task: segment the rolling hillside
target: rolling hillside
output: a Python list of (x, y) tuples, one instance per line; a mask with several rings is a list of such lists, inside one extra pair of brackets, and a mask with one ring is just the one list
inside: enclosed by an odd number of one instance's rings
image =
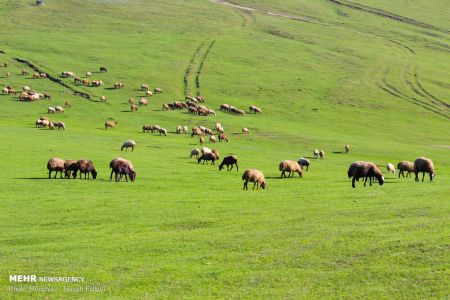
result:
[[(272, 298), (318, 299), (330, 298), (399, 299), (442, 299), (448, 297), (449, 262), (450, 110), (450, 32), (444, 1), (353, 1), (282, 1), (255, 0), (211, 1), (122, 0), (48, 1), (41, 7), (30, 5), (31, 1), (2, 1), (0, 8), (0, 67), (0, 87), (10, 85), (21, 91), (23, 85), (51, 94), (52, 100), (22, 102), (17, 95), (0, 95), (0, 156), (2, 160), (0, 209), (0, 299), (47, 299)], [(233, 153), (239, 157), (239, 171), (218, 171), (218, 165), (200, 164), (188, 157), (191, 149), (201, 147), (196, 137), (175, 134), (176, 125), (213, 127), (221, 121), (230, 142), (205, 145), (219, 150), (222, 158)], [(50, 157), (93, 160), (99, 174), (96, 180), (48, 179), (47, 162)], [(436, 175), (434, 182), (418, 182), (387, 173), (385, 165), (424, 156), (434, 160)], [(10, 274), (35, 274), (41, 276), (85, 276), (84, 284), (40, 283), (35, 286), (54, 288), (54, 292), (10, 291)], [(383, 169), (385, 184), (364, 187), (360, 181), (354, 190), (347, 176), (348, 165), (358, 160), (373, 161)], [(325, 159), (311, 159), (311, 166), (302, 178), (280, 179), (278, 164), (285, 159), (311, 157), (315, 148), (326, 150)], [(205, 117), (178, 110), (162, 111), (162, 104), (183, 101), (186, 95), (202, 95), (217, 115)], [(137, 174), (136, 182), (110, 182), (109, 161), (120, 156), (133, 161)], [(264, 171), (268, 189), (242, 192), (242, 172), (249, 167)], [(163, 94), (148, 97), (150, 105), (132, 113), (127, 99), (145, 97), (139, 86), (144, 83), (163, 89)], [(91, 80), (103, 80), (104, 87), (87, 87), (59, 76), (62, 71), (73, 71), (82, 78), (87, 71), (93, 72)], [(66, 123), (67, 131), (34, 127), (41, 115)], [(158, 124), (170, 131), (166, 137), (142, 132), (143, 124)], [(246, 116), (237, 116), (218, 110), (223, 102), (246, 110)], [(47, 116), (47, 106), (63, 105), (67, 100), (74, 104), (62, 114)], [(129, 138), (138, 142), (135, 152), (120, 152), (120, 145)], [(90, 285), (102, 288), (99, 292), (63, 290)], [(32, 78), (33, 68), (49, 74), (54, 80)], [(105, 131), (104, 122), (113, 119), (119, 121), (116, 128)], [(251, 104), (262, 108), (263, 114), (247, 113)], [(125, 88), (113, 89), (114, 82), (124, 82)], [(250, 135), (241, 135), (242, 127), (250, 128)], [(344, 154), (344, 144), (351, 144), (350, 153)], [(23, 68), (31, 70), (31, 75), (20, 75)], [(108, 73), (99, 72), (100, 66), (108, 66)]]

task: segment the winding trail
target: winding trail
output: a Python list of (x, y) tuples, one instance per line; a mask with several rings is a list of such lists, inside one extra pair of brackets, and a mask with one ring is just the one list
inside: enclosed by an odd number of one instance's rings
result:
[(200, 78), (203, 67), (208, 55), (210, 51), (214, 45), (215, 44), (215, 40), (213, 40), (208, 48), (204, 54), (200, 63), (195, 80), (196, 84), (197, 92), (196, 91), (197, 96), (201, 95), (200, 86)]

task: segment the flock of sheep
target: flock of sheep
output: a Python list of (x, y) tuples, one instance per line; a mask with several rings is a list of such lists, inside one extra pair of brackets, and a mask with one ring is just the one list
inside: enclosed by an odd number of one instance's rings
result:
[[(65, 160), (55, 157), (48, 160), (47, 167), (50, 179), (52, 172), (55, 172), (54, 179), (60, 171), (60, 177), (71, 178), (77, 178), (78, 172), (81, 179), (83, 173), (85, 179), (91, 178), (96, 179), (97, 173), (91, 160), (82, 159), (77, 161), (73, 160)], [(377, 165), (371, 162), (357, 161), (350, 165), (348, 171), (348, 178), (352, 180), (352, 187), (355, 188), (355, 181), (363, 179), (365, 187), (368, 179), (370, 185), (377, 180), (381, 186), (384, 182), (384, 178), (380, 169)], [(404, 161), (398, 163), (399, 176), (408, 177), (413, 171), (415, 175), (415, 180), (419, 182), (419, 173), (422, 173), (422, 181), (424, 181), (425, 173), (429, 174), (431, 182), (434, 177), (434, 164), (429, 158), (419, 157), (414, 162)], [(205, 100), (202, 96), (193, 97), (185, 96), (185, 102), (179, 101), (163, 104), (163, 110), (186, 109), (190, 112), (201, 116), (216, 115), (215, 111), (204, 106)], [(115, 174), (115, 182), (119, 181), (125, 176), (126, 181), (136, 179), (136, 172), (131, 161), (119, 157), (112, 160), (109, 165), (111, 170), (110, 181)], [(308, 169), (311, 161), (302, 157), (298, 161), (290, 160), (284, 160), (280, 163), (278, 168), (281, 173), (281, 178), (292, 177), (296, 173), (303, 178), (304, 168)], [(260, 170), (252, 169), (246, 169), (241, 177), (244, 182), (244, 190), (248, 190), (248, 182), (254, 182), (253, 189), (265, 188), (267, 184), (264, 175)], [(195, 157), (199, 163), (210, 161), (213, 166), (220, 157), (218, 150), (204, 147), (200, 150), (196, 149), (191, 150), (190, 157)], [(198, 136), (200, 144), (205, 144), (205, 136), (209, 137), (209, 143), (216, 143), (216, 138), (212, 129), (202, 126), (198, 126), (191, 129), (191, 137)], [(20, 101), (33, 101), (41, 99), (51, 99), (50, 94), (34, 92), (28, 86), (24, 86), (19, 98)], [(63, 71), (60, 77), (69, 78), (74, 78), (74, 82), (89, 86), (98, 87), (104, 85), (101, 80), (82, 79), (69, 71)], [(35, 121), (36, 127), (42, 127), (66, 129), (64, 122), (50, 121), (46, 116)], [(236, 155), (225, 156), (219, 167), (219, 171), (226, 167), (228, 172), (235, 166), (238, 172), (238, 160)], [(143, 132), (156, 132), (166, 137), (168, 130), (157, 125), (144, 124), (142, 128)], [(245, 111), (228, 104), (221, 104), (220, 110), (227, 113), (245, 116)], [(228, 142), (228, 138), (224, 133), (224, 128), (218, 121), (215, 127), (219, 142)], [(155, 88), (153, 93), (147, 84), (142, 84), (141, 89), (148, 96), (162, 93), (162, 88)], [(137, 142), (130, 140), (122, 144), (121, 150), (134, 150)], [(64, 107), (60, 106), (48, 107), (48, 114), (64, 113)], [(13, 87), (8, 86), (2, 89), (3, 94), (12, 95), (18, 93)], [(175, 130), (176, 134), (188, 134), (188, 127), (178, 125)], [(324, 159), (325, 151), (316, 149), (313, 152), (314, 158)], [(251, 104), (248, 111), (258, 114), (262, 113), (262, 109)], [(114, 120), (110, 120), (104, 123), (106, 129), (115, 127), (118, 122)], [(134, 99), (130, 98), (128, 102), (131, 106), (131, 111), (138, 111), (138, 106), (134, 103)], [(32, 78), (48, 78), (47, 73), (35, 73)], [(145, 98), (141, 98), (138, 102), (139, 106), (147, 106), (149, 101)], [(395, 168), (393, 164), (387, 163), (387, 171), (395, 174)], [(113, 87), (118, 90), (124, 87), (123, 82), (116, 82)], [(242, 134), (250, 134), (249, 128), (242, 128)], [(66, 101), (65, 108), (72, 108), (72, 102)], [(27, 69), (22, 69), (22, 75), (31, 74)], [(347, 143), (344, 148), (347, 154), (351, 148)], [(99, 72), (108, 72), (107, 67), (101, 67)], [(92, 76), (92, 72), (86, 72), (87, 79)], [(101, 95), (101, 101), (106, 101), (106, 97)]]

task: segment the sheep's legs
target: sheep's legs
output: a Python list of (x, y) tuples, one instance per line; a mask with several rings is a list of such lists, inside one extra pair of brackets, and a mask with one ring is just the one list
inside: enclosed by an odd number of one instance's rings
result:
[(245, 181), (244, 184), (243, 190), (247, 190), (248, 188), (247, 184), (248, 186), (248, 181)]
[(355, 185), (356, 177), (353, 177), (352, 182), (352, 187), (355, 188)]
[(366, 175), (364, 182), (364, 186), (366, 186), (367, 179), (368, 177)]
[(51, 172), (53, 171), (49, 170), (49, 179), (51, 179)]
[(114, 171), (112, 169), (110, 176), (110, 182), (112, 180), (112, 176)]
[(256, 185), (257, 185), (257, 182), (255, 181), (253, 186), (253, 190), (254, 190)]
[(422, 183), (424, 180), (425, 172), (423, 172)]

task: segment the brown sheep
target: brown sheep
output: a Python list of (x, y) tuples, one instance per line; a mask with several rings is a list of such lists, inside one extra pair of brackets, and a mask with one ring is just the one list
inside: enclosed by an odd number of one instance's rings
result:
[(419, 173), (422, 172), (423, 174), (422, 181), (423, 183), (424, 179), (425, 173), (429, 173), (430, 181), (433, 181), (434, 177), (435, 177), (433, 161), (427, 158), (423, 157), (419, 157), (414, 161), (414, 165), (415, 181), (418, 182), (419, 180)]
[(152, 126), (147, 124), (145, 124), (144, 126), (143, 124), (142, 130), (143, 128), (143, 132), (153, 131), (152, 130)]
[(198, 136), (204, 135), (203, 134), (202, 130), (198, 127), (194, 127), (193, 129), (192, 127), (192, 132), (191, 137)]
[(198, 159), (198, 165), (202, 160), (204, 165), (205, 161), (211, 161), (211, 164), (214, 165), (216, 160), (218, 159), (214, 153), (203, 153)]
[[(222, 162), (219, 167), (219, 171), (221, 171), (223, 168), (225, 164), (227, 168), (227, 171), (231, 171), (234, 165), (236, 165), (236, 169), (238, 172), (238, 161), (236, 156), (235, 155), (231, 155), (231, 156), (224, 157), (223, 161)], [(231, 167), (231, 168), (228, 167), (232, 166)]]
[(366, 186), (367, 179), (369, 178), (370, 187), (372, 184), (372, 177), (376, 177), (380, 185), (383, 185), (384, 181), (384, 177), (379, 169), (375, 164), (371, 162), (358, 161), (353, 163), (349, 166), (348, 173), (348, 177), (349, 179), (353, 177), (352, 182), (352, 187), (355, 188), (355, 181), (359, 181), (360, 178), (364, 178), (364, 186)]
[(114, 83), (114, 88), (116, 89), (120, 89), (124, 87), (124, 84), (121, 82), (118, 82)]
[(215, 154), (217, 160), (220, 159), (220, 154), (218, 150), (214, 149), (211, 151), (214, 155)]
[(345, 153), (349, 153), (350, 147), (349, 143), (348, 145), (347, 143), (345, 146)]
[(225, 134), (221, 133), (220, 135), (219, 133), (219, 142), (225, 141), (223, 142), (228, 142), (228, 139)]
[(246, 134), (249, 135), (249, 129), (247, 128), (242, 128), (242, 134)]
[(162, 89), (160, 88), (155, 88), (154, 91), (155, 94), (162, 94)]
[(55, 172), (54, 178), (56, 178), (58, 172), (60, 172), (61, 179), (63, 176), (62, 174), (64, 170), (64, 165), (65, 161), (62, 159), (55, 157), (49, 160), (47, 164), (47, 168), (49, 172), (49, 178), (50, 180), (52, 171), (56, 171)]
[(321, 159), (323, 159), (325, 155), (325, 154), (324, 150), (320, 150), (319, 153), (320, 160)]
[[(72, 174), (73, 177), (73, 171), (77, 170), (76, 169), (76, 161), (74, 160), (65, 160), (64, 165), (65, 178), (70, 178)], [(75, 178), (74, 176), (73, 178)]]
[(133, 98), (129, 98), (128, 101), (129, 104), (134, 104), (134, 99)]
[(165, 111), (170, 110), (170, 108), (168, 104), (166, 103), (165, 102), (162, 106), (162, 109)]
[(131, 111), (137, 111), (138, 109), (138, 105), (134, 104), (133, 103), (130, 107)]
[(115, 121), (109, 121), (105, 122), (105, 129), (112, 128), (114, 128), (117, 124), (119, 122)]
[(201, 145), (205, 143), (205, 140), (203, 136), (199, 136), (199, 142)]
[(409, 161), (402, 161), (397, 164), (397, 168), (399, 171), (399, 179), (402, 175), (404, 179), (405, 177), (404, 172), (407, 172), (406, 178), (407, 177), (412, 175), (410, 174), (414, 172), (414, 163)]
[(246, 169), (242, 176), (242, 180), (244, 180), (244, 185), (243, 190), (248, 190), (248, 182), (254, 182), (253, 189), (254, 190), (256, 185), (257, 190), (258, 188), (259, 190), (259, 186), (263, 189), (265, 189), (266, 185), (266, 183), (264, 175), (261, 171), (254, 169)]
[(77, 177), (77, 173), (80, 172), (80, 174), (79, 178), (81, 179), (83, 173), (84, 175), (84, 179), (88, 179), (90, 178), (90, 174), (92, 174), (93, 179), (96, 179), (97, 175), (97, 171), (96, 171), (92, 161), (86, 159), (82, 159), (77, 161), (75, 170), (73, 172), (73, 177), (75, 178)]
[(112, 180), (112, 176), (114, 172), (115, 176), (115, 182), (119, 182), (123, 175), (124, 176), (125, 176), (126, 181), (128, 181), (128, 176), (132, 182), (135, 181), (136, 177), (136, 172), (131, 161), (124, 159), (119, 157), (114, 159), (110, 162), (111, 173), (110, 176), (110, 180)]
[(66, 101), (65, 104), (66, 109), (67, 108), (71, 108), (72, 106), (72, 102), (70, 101)]
[(298, 162), (291, 160), (283, 160), (279, 165), (279, 171), (281, 171), (281, 177), (282, 179), (284, 175), (285, 179), (287, 177), (285, 173), (287, 170), (289, 173), (289, 177), (293, 177), (295, 172), (297, 172), (301, 178), (303, 176), (303, 172), (302, 168), (298, 163)]
[(23, 69), (21, 73), (23, 74), (21, 75), (29, 75), (29, 70), (25, 69)]

